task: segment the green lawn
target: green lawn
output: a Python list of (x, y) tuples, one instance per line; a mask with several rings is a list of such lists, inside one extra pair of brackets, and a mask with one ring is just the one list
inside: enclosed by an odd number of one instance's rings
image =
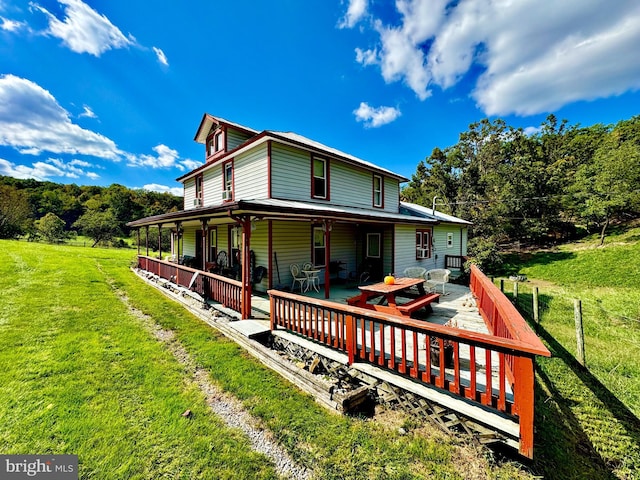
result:
[[(640, 228), (633, 228), (609, 238), (604, 247), (599, 248), (595, 238), (549, 251), (541, 252), (519, 259), (511, 257), (508, 262), (512, 273), (526, 274), (530, 281), (519, 284), (518, 306), (532, 318), (532, 287), (538, 286), (542, 310), (539, 333), (553, 354), (552, 359), (539, 358), (537, 417), (538, 438), (541, 442), (536, 463), (542, 472), (562, 478), (610, 478), (611, 473), (618, 478), (640, 478), (640, 337)], [(574, 313), (574, 299), (581, 300), (585, 343), (586, 369), (575, 361), (577, 346)], [(505, 279), (505, 292), (512, 296), (513, 284)]]
[[(139, 280), (129, 269), (134, 254), (131, 250), (95, 249), (0, 240), (3, 257), (0, 267), (0, 452), (79, 454), (81, 478), (109, 479), (196, 478), (277, 478), (273, 464), (265, 456), (252, 452), (247, 438), (223, 424), (206, 406), (204, 395), (190, 382), (190, 374), (120, 300), (114, 288), (125, 290), (129, 303), (166, 329), (170, 329), (199, 366), (206, 368), (219, 386), (237, 397), (252, 414), (258, 418), (298, 463), (313, 469), (321, 479), (530, 478), (530, 474), (513, 462), (495, 463), (482, 449), (418, 423), (388, 416), (386, 424), (332, 414), (182, 308)], [(189, 419), (180, 415), (189, 408), (194, 413)], [(409, 432), (402, 435), (397, 427), (403, 426)]]

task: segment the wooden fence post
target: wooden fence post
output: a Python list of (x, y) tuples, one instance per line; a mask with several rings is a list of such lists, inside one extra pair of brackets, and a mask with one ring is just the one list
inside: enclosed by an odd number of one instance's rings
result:
[(500, 289), (503, 294), (504, 292), (504, 279), (500, 279)]
[(581, 300), (575, 298), (574, 303), (574, 313), (576, 334), (577, 344), (577, 352), (576, 356), (578, 361), (582, 366), (586, 366), (585, 355), (584, 335), (583, 330), (582, 315)]
[(537, 285), (533, 290), (533, 316), (534, 322), (537, 326), (538, 325), (540, 320), (539, 315), (539, 293)]
[(513, 291), (513, 302), (517, 307), (518, 301), (518, 281), (514, 282)]

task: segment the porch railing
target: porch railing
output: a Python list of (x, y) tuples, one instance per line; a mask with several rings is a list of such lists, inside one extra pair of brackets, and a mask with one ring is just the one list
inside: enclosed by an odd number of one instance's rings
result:
[[(534, 355), (550, 356), (549, 352), (534, 334), (523, 339), (502, 335), (504, 329), (497, 329), (494, 336), (421, 321), (387, 315), (366, 309), (311, 298), (271, 289), (271, 328), (281, 327), (346, 353), (349, 363), (365, 362), (391, 370), (412, 380), (442, 389), (454, 395), (517, 418), (519, 426), (519, 450), (522, 455), (533, 458)], [(500, 320), (505, 324), (517, 325), (521, 331), (529, 327), (517, 312), (508, 311), (510, 315)], [(489, 285), (476, 279), (476, 295), (487, 296), (483, 291)], [(476, 268), (475, 275), (485, 276)], [(448, 350), (452, 358), (446, 359)]]
[(462, 270), (464, 268), (464, 264), (467, 260), (467, 256), (445, 255), (445, 268), (450, 269), (450, 268)]
[[(139, 268), (148, 271), (185, 288), (189, 288), (200, 295), (204, 298), (213, 300), (221, 304), (238, 312), (241, 312), (241, 301), (242, 283), (232, 279), (159, 259), (146, 256), (138, 256), (138, 264)], [(198, 274), (194, 281), (194, 274)]]

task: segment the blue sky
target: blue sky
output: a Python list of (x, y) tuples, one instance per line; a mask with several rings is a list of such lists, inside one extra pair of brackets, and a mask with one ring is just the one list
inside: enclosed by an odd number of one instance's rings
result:
[(208, 1), (135, 0), (104, 2), (73, 0), (14, 1), (0, 0), (0, 175), (85, 185), (120, 185), (182, 194), (175, 179), (204, 162), (204, 147), (192, 140), (204, 112), (259, 130), (292, 131), (409, 177), (434, 148), (452, 146), (473, 121), (501, 117), (510, 125), (534, 131), (550, 112), (574, 124), (614, 123), (640, 113), (640, 5), (639, 1), (543, 0), (502, 1), (474, 0), (398, 0), (394, 2), (370, 0), (295, 0), (214, 2)]

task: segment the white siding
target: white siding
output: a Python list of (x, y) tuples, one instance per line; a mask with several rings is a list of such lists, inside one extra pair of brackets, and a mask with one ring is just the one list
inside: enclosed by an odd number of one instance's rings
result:
[(310, 180), (311, 176), (310, 153), (277, 144), (273, 142), (271, 154), (271, 166), (272, 196), (275, 198), (297, 200), (309, 201), (311, 196), (311, 184)]
[(226, 132), (227, 152), (235, 148), (250, 138), (251, 136), (245, 133), (234, 130), (230, 128), (227, 128)]
[[(314, 200), (311, 196), (311, 154), (305, 151), (274, 143), (272, 147), (272, 194), (274, 198), (297, 200), (373, 209), (373, 173), (324, 156), (329, 162), (329, 189), (330, 201)], [(397, 180), (385, 177), (384, 188), (384, 211), (397, 213), (399, 204), (399, 185)]]
[[(251, 233), (250, 249), (253, 250), (255, 257), (255, 266), (262, 266), (268, 269), (269, 265), (268, 238), (268, 221), (259, 221), (255, 223), (256, 228)], [(266, 292), (268, 288), (268, 275), (272, 272), (268, 272), (263, 278), (262, 283), (253, 285), (256, 291)]]
[[(343, 262), (342, 267), (343, 269), (339, 274), (342, 279), (346, 279), (350, 272), (356, 272), (357, 268), (356, 245), (356, 229), (354, 224), (334, 224), (330, 238), (330, 261), (339, 261)], [(324, 277), (322, 277), (320, 282), (324, 282)]]
[(393, 241), (394, 233), (392, 229), (388, 228), (383, 232), (382, 237), (382, 243), (383, 255), (382, 260), (383, 276), (389, 273), (394, 273), (399, 274), (395, 269), (395, 265), (393, 261)]
[[(444, 256), (449, 255), (458, 256), (467, 254), (466, 246), (467, 238), (467, 228), (452, 224), (450, 225), (445, 224), (443, 225), (439, 225), (434, 228), (434, 240), (435, 248), (434, 252), (438, 257), (437, 262), (438, 268), (444, 268), (445, 262)], [(447, 247), (447, 234), (452, 233), (453, 243), (452, 247)]]
[[(273, 281), (274, 286), (280, 284), (290, 287), (292, 282), (292, 276), (290, 272), (290, 265), (296, 263), (300, 266), (305, 263), (311, 261), (311, 224), (307, 222), (281, 221), (272, 221), (272, 228), (273, 236), (272, 245), (273, 251), (277, 256), (280, 279), (279, 282), (275, 262), (273, 266), (274, 270)], [(323, 272), (318, 275), (323, 279)]]
[(193, 201), (196, 197), (196, 182), (194, 178), (192, 178), (184, 182), (184, 209), (189, 210), (190, 208), (194, 208)]
[(243, 199), (250, 200), (248, 199), (268, 198), (268, 173), (267, 150), (266, 143), (259, 146), (234, 158), (234, 186), (235, 190), (234, 195), (235, 200)]
[(384, 184), (384, 210), (389, 212), (398, 213), (399, 211), (399, 181), (391, 178), (385, 177)]
[[(432, 252), (432, 257), (428, 259), (416, 259), (416, 229), (419, 228), (414, 225), (395, 225), (395, 273), (401, 275), (404, 270), (409, 267), (418, 266), (427, 270), (436, 268), (435, 253), (439, 252)], [(442, 256), (441, 261), (444, 262), (444, 256)]]
[(331, 161), (330, 168), (330, 197), (333, 204), (373, 209), (373, 173), (362, 170), (358, 170), (348, 165), (335, 161)]
[(195, 257), (195, 237), (196, 227), (185, 227), (182, 239), (183, 245), (182, 243), (181, 254), (183, 255)]
[(222, 169), (221, 165), (217, 165), (203, 173), (203, 205), (215, 205), (221, 203), (222, 185)]

